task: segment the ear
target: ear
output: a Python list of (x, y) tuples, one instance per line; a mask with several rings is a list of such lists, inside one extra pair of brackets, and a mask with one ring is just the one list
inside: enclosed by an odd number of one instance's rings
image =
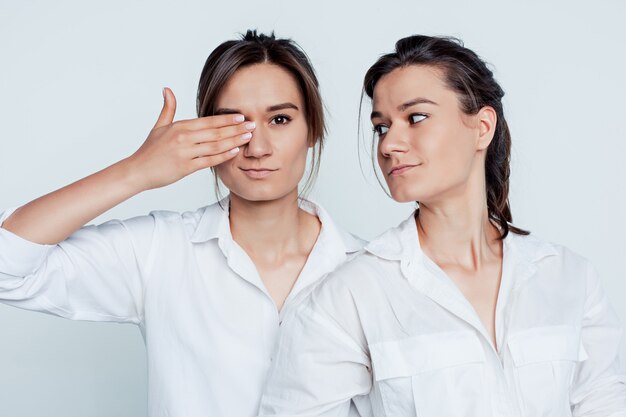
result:
[(474, 116), (477, 118), (479, 135), (477, 139), (477, 150), (486, 150), (494, 136), (497, 120), (497, 115), (495, 110), (490, 106), (485, 106)]

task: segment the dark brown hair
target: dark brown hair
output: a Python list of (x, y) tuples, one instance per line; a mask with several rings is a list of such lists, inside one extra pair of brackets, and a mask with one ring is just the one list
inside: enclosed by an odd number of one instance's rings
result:
[(445, 84), (457, 94), (463, 112), (469, 115), (477, 114), (483, 107), (488, 106), (493, 108), (498, 116), (493, 139), (488, 147), (485, 163), (487, 202), (489, 218), (500, 227), (502, 240), (506, 237), (510, 231), (518, 234), (525, 235), (530, 233), (511, 225), (512, 217), (508, 195), (509, 191), (511, 137), (504, 115), (502, 101), (504, 92), (485, 63), (476, 53), (465, 47), (459, 39), (448, 37), (436, 37), (416, 35), (401, 39), (396, 43), (394, 52), (382, 56), (367, 72), (364, 79), (364, 92), (372, 100), (375, 87), (380, 78), (398, 68), (413, 65), (424, 65), (438, 68), (443, 71)]
[[(258, 34), (256, 30), (248, 30), (240, 39), (227, 41), (221, 44), (213, 50), (207, 59), (201, 74), (198, 87), (196, 107), (198, 117), (210, 116), (215, 114), (216, 104), (221, 93), (229, 78), (239, 69), (250, 66), (264, 63), (277, 65), (288, 71), (296, 80), (303, 98), (304, 106), (304, 112), (308, 128), (308, 140), (310, 145), (314, 145), (315, 149), (312, 155), (312, 167), (303, 190), (304, 194), (311, 187), (319, 170), (320, 161), (326, 130), (324, 118), (324, 110), (319, 89), (319, 84), (314, 70), (307, 56), (301, 48), (292, 39), (277, 39), (272, 31), (271, 35)], [(216, 190), (218, 190), (218, 179), (216, 174)]]

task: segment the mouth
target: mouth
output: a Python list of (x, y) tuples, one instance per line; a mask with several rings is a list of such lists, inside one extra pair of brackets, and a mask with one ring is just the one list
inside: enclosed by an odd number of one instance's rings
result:
[(410, 165), (408, 164), (401, 164), (403, 165), (398, 165), (392, 168), (388, 173), (389, 176), (397, 176), (401, 175), (410, 170), (422, 164), (418, 164)]
[(271, 169), (261, 168), (249, 169), (239, 168), (240, 170), (244, 172), (244, 174), (251, 178), (256, 179), (264, 178), (268, 176), (272, 173), (278, 170), (276, 169)]

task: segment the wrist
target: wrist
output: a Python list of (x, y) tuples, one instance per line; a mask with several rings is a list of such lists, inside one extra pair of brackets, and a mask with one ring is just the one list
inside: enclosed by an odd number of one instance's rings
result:
[(129, 195), (134, 195), (147, 190), (151, 187), (144, 183), (144, 179), (131, 156), (118, 162), (110, 167), (117, 171), (119, 181), (126, 190)]

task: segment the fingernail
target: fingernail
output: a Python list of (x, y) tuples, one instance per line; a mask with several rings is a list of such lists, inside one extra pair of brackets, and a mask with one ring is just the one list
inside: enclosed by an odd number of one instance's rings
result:
[(234, 117), (234, 121), (237, 123), (243, 122), (245, 119), (246, 118), (242, 115), (235, 115)]
[(166, 87), (163, 87), (162, 89), (162, 93), (164, 100), (166, 97)]
[(241, 135), (241, 137), (242, 139), (247, 140), (245, 139), (250, 139), (252, 137), (252, 133), (250, 132), (248, 132)]
[(240, 150), (239, 147), (238, 147), (231, 149), (229, 152), (232, 154), (237, 154), (239, 151)]
[(251, 130), (255, 129), (256, 125), (256, 123), (254, 122), (250, 122), (245, 125), (245, 127), (246, 129)]

